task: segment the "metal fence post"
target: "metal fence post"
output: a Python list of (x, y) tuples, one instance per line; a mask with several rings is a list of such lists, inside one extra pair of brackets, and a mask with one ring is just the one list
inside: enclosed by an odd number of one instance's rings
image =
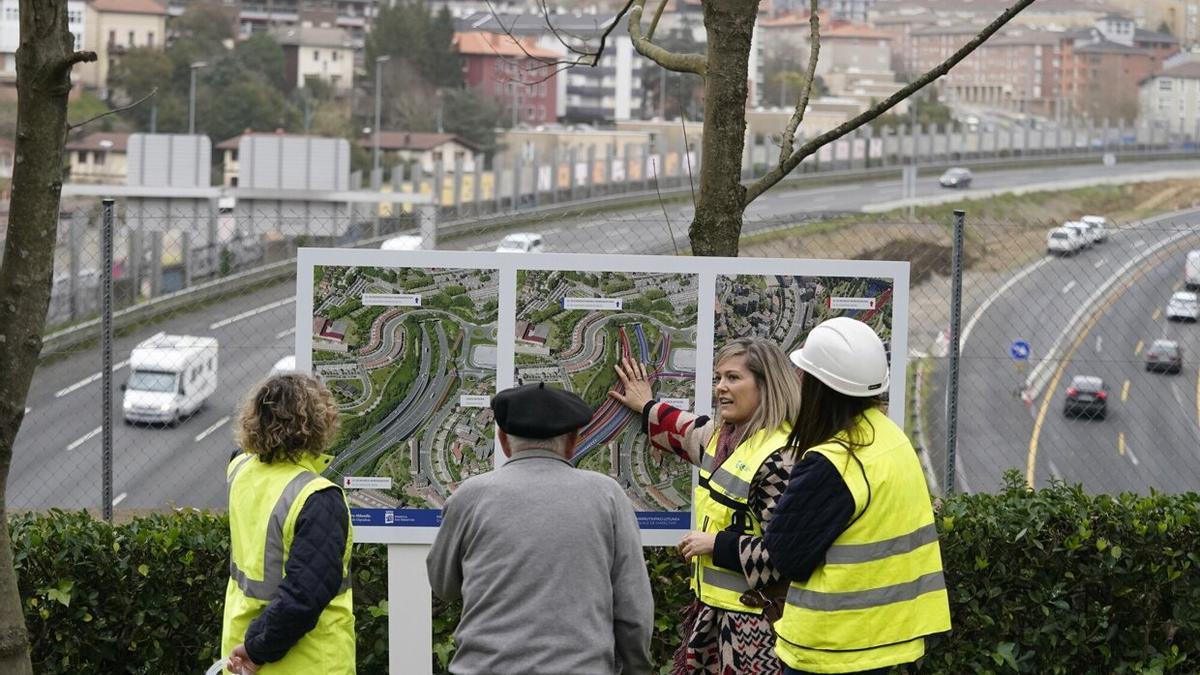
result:
[(587, 171), (586, 180), (586, 194), (589, 199), (595, 197), (595, 173), (596, 149), (594, 145), (588, 145), (586, 152)]
[(163, 243), (163, 234), (161, 230), (153, 230), (151, 233), (151, 265), (150, 298), (158, 297), (162, 291), (162, 265)]
[(419, 231), (422, 238), (422, 249), (431, 250), (437, 248), (437, 237), (438, 207), (431, 205), (422, 205), (417, 208)]
[(483, 200), (482, 181), (483, 177), (485, 156), (481, 153), (476, 153), (473, 158), (474, 168), (473, 191), (473, 214), (477, 216), (482, 215), (483, 211)]
[(180, 249), (181, 249), (182, 277), (182, 288), (189, 288), (192, 284), (192, 279), (193, 273), (192, 262), (191, 233), (185, 229), (181, 234)]
[(510, 211), (515, 212), (519, 210), (521, 202), (521, 193), (522, 187), (521, 182), (522, 173), (524, 169), (523, 164), (523, 158), (519, 151), (513, 154), (512, 171), (512, 198), (510, 206)]
[(542, 170), (540, 153), (534, 148), (531, 161), (532, 167), (531, 206), (536, 209), (541, 205), (541, 192), (542, 184), (540, 179)]
[(102, 378), (102, 499), (101, 508), (104, 520), (111, 525), (113, 518), (112, 453), (113, 443), (112, 348), (113, 240), (114, 200), (106, 197), (102, 202), (102, 247), (103, 269), (101, 274), (102, 282), (101, 336)]
[(456, 154), (454, 161), (453, 193), (455, 218), (463, 218), (463, 181), (464, 157), (460, 154)]
[(69, 313), (70, 321), (78, 320), (79, 316), (83, 313), (79, 296), (80, 256), (80, 215), (86, 220), (86, 213), (76, 210), (71, 216), (68, 222), (69, 232)]
[(949, 347), (950, 369), (947, 387), (946, 469), (945, 478), (945, 489), (948, 496), (955, 492), (955, 480), (959, 371), (962, 292), (962, 280), (964, 249), (965, 210), (954, 210), (954, 219), (952, 270), (950, 343)]

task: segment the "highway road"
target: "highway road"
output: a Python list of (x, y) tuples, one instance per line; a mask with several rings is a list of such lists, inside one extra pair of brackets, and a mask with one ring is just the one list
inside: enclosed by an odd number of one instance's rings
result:
[[(240, 398), (268, 373), (272, 363), (293, 350), (294, 283), (288, 282), (252, 291), (134, 330), (114, 342), (114, 362), (121, 363), (135, 344), (157, 331), (217, 337), (220, 342), (219, 388), (200, 412), (173, 429), (116, 425), (114, 437), (114, 501), (119, 508), (160, 508), (170, 505), (220, 509), (225, 504), (223, 472), (233, 446), (231, 423)], [(38, 368), (27, 401), (29, 410), (16, 443), (8, 488), (10, 509), (100, 507), (100, 352), (93, 346)], [(683, 247), (691, 208), (669, 205), (670, 231), (660, 209), (570, 217), (529, 227), (543, 234), (549, 251), (574, 252), (663, 253), (672, 250), (671, 235)], [(855, 211), (870, 204), (896, 200), (902, 195), (898, 179), (767, 193), (748, 209), (747, 232), (771, 228), (800, 213)], [(1168, 161), (1106, 168), (1098, 164), (978, 173), (974, 187), (982, 189), (1045, 184), (1100, 175), (1137, 175), (1146, 171), (1194, 168), (1195, 162)], [(453, 248), (490, 250), (500, 235), (492, 232), (450, 242)], [(936, 178), (920, 179), (919, 195), (939, 194)], [(1110, 246), (1112, 264), (1119, 262), (1120, 244), (1116, 238)], [(114, 374), (118, 385), (128, 376), (124, 367)], [(120, 391), (114, 392), (115, 412), (119, 415)], [(1047, 289), (1047, 308), (1058, 306)], [(1127, 441), (1139, 458), (1147, 452)], [(1095, 260), (1097, 253), (1091, 252), (1077, 260)], [(976, 479), (983, 485), (989, 483), (985, 474)], [(1028, 309), (1020, 309), (1017, 316), (1028, 317)], [(1011, 464), (1023, 466), (1016, 454)]]
[[(1048, 257), (1034, 263), (988, 297), (977, 309), (968, 308), (961, 362), (958, 458), (959, 487), (973, 492), (998, 489), (1003, 471), (1012, 468), (1039, 487), (1054, 477), (1099, 492), (1196, 490), (1200, 477), (1200, 325), (1167, 322), (1162, 314), (1170, 294), (1181, 286), (1186, 250), (1200, 247), (1199, 213), (1140, 224), (1115, 232), (1108, 242), (1069, 258)], [(1068, 419), (1062, 411), (1066, 388), (1076, 375), (1099, 375), (1109, 387), (1109, 411), (1106, 420)], [(1185, 364), (1181, 375), (1155, 374), (1144, 370), (1144, 349), (1156, 338), (1176, 339), (1183, 345)], [(1040, 375), (1027, 390), (1028, 369), (1018, 369), (1008, 350), (1016, 338), (1030, 342), (1033, 354), (1030, 366)]]

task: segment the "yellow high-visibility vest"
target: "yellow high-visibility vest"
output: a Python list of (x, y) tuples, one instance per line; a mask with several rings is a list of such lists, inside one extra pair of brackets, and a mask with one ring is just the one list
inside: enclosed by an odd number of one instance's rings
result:
[(855, 518), (829, 549), (823, 562), (806, 581), (790, 583), (783, 617), (774, 625), (778, 636), (775, 651), (786, 664), (795, 669), (817, 673), (844, 673), (876, 669), (914, 661), (925, 653), (924, 636), (951, 630), (949, 604), (929, 491), (916, 453), (903, 431), (878, 409), (869, 409), (860, 423), (866, 437), (875, 439), (868, 446), (854, 450), (857, 461), (840, 445), (830, 442), (807, 450), (826, 456), (841, 473), (855, 501)]
[[(714, 433), (703, 454), (699, 472), (699, 482), (694, 492), (693, 506), (698, 529), (706, 533), (716, 533), (730, 528), (738, 520), (735, 529), (744, 534), (761, 536), (762, 528), (757, 515), (750, 512), (748, 503), (751, 484), (760, 467), (769, 456), (785, 445), (791, 430), (791, 424), (786, 422), (776, 429), (758, 431), (738, 445), (720, 467), (714, 467), (719, 433)], [(763, 609), (743, 604), (740, 598), (750, 587), (743, 573), (716, 566), (710, 554), (694, 557), (691, 588), (701, 602), (712, 607), (747, 613), (761, 614)]]
[[(296, 521), (307, 498), (317, 491), (337, 486), (319, 474), (333, 458), (327, 455), (309, 456), (298, 462), (280, 461), (264, 464), (254, 454), (240, 454), (227, 467), (231, 545), (230, 578), (227, 585), (222, 635), (222, 655), (228, 655), (234, 647), (243, 642), (250, 623), (259, 616), (275, 595), (284, 577), (285, 566), (292, 544)], [(296, 643), (281, 660), (260, 666), (260, 675), (299, 675), (313, 673), (351, 675), (355, 673), (355, 640), (350, 571), (352, 533), (348, 530), (343, 566), (343, 587), (321, 614), (316, 626)]]

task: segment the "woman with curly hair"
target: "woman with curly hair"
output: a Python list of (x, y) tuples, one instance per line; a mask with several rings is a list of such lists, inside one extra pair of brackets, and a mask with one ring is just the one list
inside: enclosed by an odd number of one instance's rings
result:
[(227, 585), (221, 651), (229, 657), (228, 670), (232, 673), (256, 673), (260, 669), (274, 674), (309, 673), (352, 675), (355, 671), (355, 640), (349, 570), (351, 547), (349, 510), (341, 488), (320, 475), (333, 458), (322, 453), (335, 436), (340, 422), (332, 395), (319, 380), (304, 374), (283, 374), (268, 379), (247, 398), (240, 412), (235, 433), (241, 449), (226, 468), (231, 543), (230, 578)]
[(781, 349), (773, 343), (756, 337), (730, 340), (715, 355), (714, 381), (715, 417), (698, 416), (654, 399), (650, 382), (654, 375), (642, 364), (626, 360), (616, 366), (622, 389), (609, 395), (643, 416), (643, 427), (655, 452), (669, 452), (700, 468), (700, 480), (693, 501), (698, 530), (687, 534), (677, 548), (692, 565), (691, 587), (697, 599), (687, 609), (681, 628), (685, 637), (675, 655), (672, 675), (777, 675), (783, 668), (773, 649), (774, 634), (766, 612), (766, 590), (779, 584), (779, 577), (762, 542), (762, 531), (772, 519), (777, 499), (784, 492), (794, 461), (786, 442), (801, 399), (799, 379)]

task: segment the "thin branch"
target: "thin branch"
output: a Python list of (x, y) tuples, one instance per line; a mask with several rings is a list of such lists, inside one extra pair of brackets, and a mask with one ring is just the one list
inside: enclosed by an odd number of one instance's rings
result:
[(629, 13), (628, 28), (632, 42), (637, 52), (644, 57), (673, 72), (692, 73), (706, 79), (707, 71), (707, 58), (702, 54), (687, 53), (681, 54), (672, 52), (654, 43), (641, 32), (641, 20), (646, 0), (631, 0), (633, 6)]
[(691, 155), (686, 128), (686, 119), (683, 110), (682, 99), (680, 102), (680, 119), (684, 143), (685, 156), (687, 163), (689, 182), (694, 209), (697, 204), (691, 162)]
[[(532, 55), (521, 40), (512, 31), (512, 26), (515, 26), (516, 18), (511, 25), (506, 26), (490, 0), (486, 0), (486, 4), (502, 30), (527, 57), (542, 64), (526, 70), (536, 70), (547, 67), (567, 66), (567, 68), (577, 66), (598, 66), (608, 38), (636, 0), (627, 0), (625, 5), (614, 17), (607, 27), (600, 35), (599, 45), (595, 51), (580, 49), (572, 45), (562, 36), (562, 32), (553, 25), (546, 2), (542, 0), (542, 11), (546, 25), (560, 43), (572, 53), (580, 56), (572, 60), (552, 59)], [(493, 51), (502, 59), (509, 61), (504, 55), (500, 55), (492, 45)], [(565, 68), (559, 68), (546, 77), (547, 79)]]
[(883, 114), (913, 94), (936, 80), (968, 56), (1035, 0), (1018, 0), (969, 42), (944, 61), (883, 101), (837, 127), (806, 142), (764, 176), (747, 187), (743, 201), (743, 208), (782, 179), (804, 159), (825, 145), (850, 133)]
[(652, 170), (656, 192), (660, 206), (664, 214), (665, 221), (668, 231), (676, 256), (680, 255), (678, 247), (668, 213), (659, 188), (658, 178), (656, 169), (655, 158), (650, 158), (650, 165)]
[(806, 81), (803, 85), (800, 96), (795, 109), (787, 125), (783, 137), (778, 163), (783, 164), (791, 154), (794, 146), (795, 135), (805, 116), (814, 84), (820, 48), (820, 37), (819, 0), (811, 0), (810, 13), (810, 49), (809, 60), (806, 70)]
[[(592, 52), (581, 50), (576, 47), (563, 38), (559, 31), (553, 24), (549, 17), (550, 14), (547, 0), (541, 0), (542, 13), (546, 20), (547, 25), (557, 40), (570, 52), (581, 55), (588, 56), (595, 56)], [(568, 34), (577, 39), (582, 39), (578, 35)], [(491, 7), (490, 0), (487, 4)]]
[(68, 124), (67, 129), (68, 133), (106, 116), (126, 111), (134, 108), (156, 95), (157, 91), (157, 86), (150, 93), (138, 100), (126, 106), (116, 108), (94, 116), (87, 120), (74, 124)]
[(669, 0), (661, 0), (656, 10), (649, 28), (646, 35), (646, 40), (652, 40), (656, 32), (660, 19)]

